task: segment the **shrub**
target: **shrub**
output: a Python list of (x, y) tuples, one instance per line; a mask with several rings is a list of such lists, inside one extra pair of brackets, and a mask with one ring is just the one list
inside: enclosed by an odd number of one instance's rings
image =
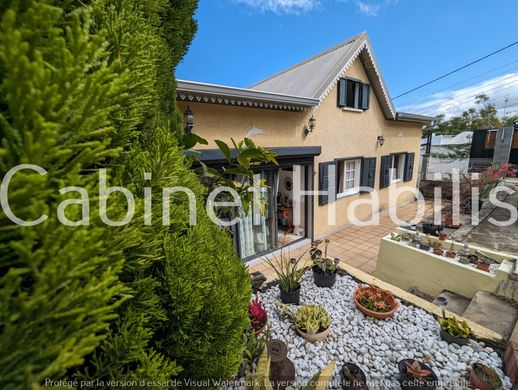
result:
[[(47, 176), (28, 171), (16, 175), (9, 188), (12, 210), (21, 218), (34, 219), (45, 212), (50, 218), (36, 227), (23, 227), (12, 224), (0, 213), (0, 346), (4, 354), (0, 374), (1, 388), (35, 388), (46, 379), (74, 378), (114, 380), (192, 378), (225, 378), (237, 371), (242, 354), (241, 337), (248, 321), (247, 305), (250, 295), (249, 276), (234, 252), (229, 236), (209, 221), (202, 203), (204, 190), (178, 148), (179, 118), (175, 103), (173, 69), (185, 51), (196, 29), (192, 17), (196, 0), (101, 0), (85, 2), (26, 1), (2, 3), (0, 33), (0, 148), (0, 171), (3, 175), (17, 163), (34, 163), (48, 170)], [(125, 227), (108, 227), (100, 222), (96, 198), (90, 200), (90, 226), (66, 227), (58, 223), (54, 212), (58, 203), (72, 194), (57, 196), (59, 187), (75, 185), (97, 192), (97, 167), (108, 168), (108, 185), (123, 185), (132, 191), (136, 199), (136, 218)], [(163, 226), (159, 217), (148, 227), (142, 221), (144, 187), (158, 188), (182, 185), (192, 189), (198, 200), (198, 224), (190, 227), (186, 195), (171, 195), (171, 225)], [(113, 221), (122, 218), (127, 208), (113, 198), (107, 211)], [(81, 209), (70, 206), (65, 213), (71, 220), (79, 220)], [(161, 216), (161, 204), (154, 201), (154, 213)], [(152, 180), (144, 181), (143, 172), (152, 172)]]

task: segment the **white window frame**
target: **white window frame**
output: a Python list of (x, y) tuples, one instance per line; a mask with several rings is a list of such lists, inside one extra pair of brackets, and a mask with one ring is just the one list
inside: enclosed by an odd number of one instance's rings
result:
[[(396, 154), (392, 155), (392, 158), (390, 172), (390, 183), (395, 183), (403, 181), (405, 165), (406, 163), (406, 154), (404, 153), (398, 153), (400, 154)], [(396, 156), (399, 156), (398, 162), (398, 166), (396, 168), (395, 164)]]
[[(339, 174), (339, 181), (337, 191), (337, 198), (341, 198), (347, 196), (359, 193), (360, 182), (361, 176), (361, 159), (346, 159), (344, 160), (339, 160), (338, 163), (340, 165), (338, 170)], [(355, 163), (354, 169), (346, 170), (347, 164), (351, 163)], [(355, 173), (353, 179), (347, 179), (347, 172), (351, 173)], [(346, 183), (353, 181), (353, 187), (346, 188)], [(341, 187), (343, 190), (342, 192), (338, 192)]]

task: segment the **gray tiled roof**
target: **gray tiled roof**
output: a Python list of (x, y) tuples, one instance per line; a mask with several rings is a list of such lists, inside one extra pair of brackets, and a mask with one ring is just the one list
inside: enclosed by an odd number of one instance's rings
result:
[(345, 65), (355, 54), (358, 48), (366, 38), (366, 34), (362, 33), (358, 35), (308, 59), (266, 79), (250, 87), (250, 89), (300, 96), (305, 96), (319, 99), (329, 85), (338, 75)]

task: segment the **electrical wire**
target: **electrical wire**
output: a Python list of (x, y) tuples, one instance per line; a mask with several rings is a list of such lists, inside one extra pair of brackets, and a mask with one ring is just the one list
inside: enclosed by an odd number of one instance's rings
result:
[(458, 68), (445, 74), (425, 83), (418, 86), (393, 98), (394, 100), (424, 87), (433, 83), (437, 81), (445, 78), (470, 66), (482, 61), (492, 56), (509, 48), (518, 44), (518, 41), (516, 41), (504, 47), (490, 53), (469, 63)]
[[(444, 91), (449, 91), (454, 87), (460, 85), (478, 78), (481, 76), (486, 75), (492, 73), (497, 70), (507, 67), (513, 64), (518, 63), (518, 59), (514, 61), (510, 62), (501, 66), (497, 67), (485, 72), (481, 73), (469, 78), (442, 88), (437, 89), (429, 93), (428, 96)], [(507, 70), (493, 75), (492, 78), (495, 78), (510, 72), (518, 71), (518, 67), (514, 67)], [(406, 102), (401, 105), (411, 104), (412, 103)], [(471, 85), (468, 85), (464, 88), (467, 88)], [(481, 80), (482, 82), (486, 80)]]

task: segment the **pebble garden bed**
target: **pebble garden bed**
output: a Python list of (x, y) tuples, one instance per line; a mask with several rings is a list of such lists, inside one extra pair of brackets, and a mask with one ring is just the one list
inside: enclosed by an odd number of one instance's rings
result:
[[(297, 383), (303, 384), (331, 360), (336, 361), (333, 377), (328, 389), (341, 389), (340, 369), (346, 361), (356, 363), (365, 371), (370, 389), (401, 389), (397, 379), (398, 372), (397, 365), (400, 360), (407, 358), (414, 358), (426, 361), (437, 375), (441, 386), (437, 389), (468, 389), (467, 374), (473, 363), (480, 362), (494, 368), (503, 380), (504, 389), (511, 389), (510, 379), (505, 377), (502, 370), (502, 361), (498, 353), (484, 343), (470, 340), (468, 344), (461, 347), (455, 344), (448, 344), (440, 339), (440, 328), (434, 316), (417, 307), (402, 303), (392, 317), (386, 320), (376, 320), (366, 316), (357, 309), (353, 300), (353, 294), (359, 283), (349, 275), (339, 275), (334, 286), (330, 288), (319, 288), (314, 284), (311, 272), (306, 272), (302, 279), (301, 292), (301, 304), (319, 304), (324, 306), (332, 318), (331, 332), (324, 342), (308, 342), (297, 334), (293, 324), (280, 314), (279, 291), (277, 285), (272, 285), (257, 294), (267, 311), (272, 338), (283, 340), (289, 347), (288, 357), (295, 365)], [(236, 385), (235, 389), (244, 388)]]

